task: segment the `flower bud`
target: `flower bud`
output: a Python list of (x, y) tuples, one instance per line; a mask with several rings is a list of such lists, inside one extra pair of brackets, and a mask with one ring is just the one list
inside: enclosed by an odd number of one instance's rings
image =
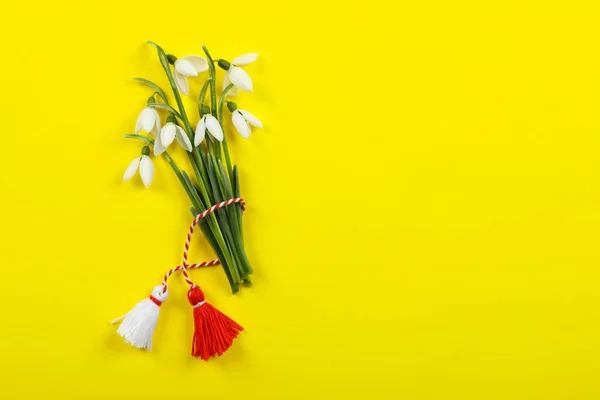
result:
[(166, 122), (169, 123), (169, 122), (172, 123), (176, 124), (176, 119), (174, 115), (172, 114), (168, 114), (170, 115), (166, 118)]
[(174, 65), (174, 64), (177, 59), (177, 57), (171, 54), (168, 54), (167, 57), (169, 63), (173, 65)]
[(142, 149), (142, 155), (147, 156), (150, 154), (150, 150), (149, 146), (144, 146)]
[(201, 116), (203, 116), (211, 113), (211, 112), (210, 108), (206, 105), (202, 105), (201, 112)]
[(233, 102), (227, 102), (227, 106), (231, 113), (232, 112), (233, 112), (237, 110), (237, 105)]
[(224, 70), (228, 71), (231, 65), (228, 61), (223, 59), (219, 59), (218, 62), (218, 66)]

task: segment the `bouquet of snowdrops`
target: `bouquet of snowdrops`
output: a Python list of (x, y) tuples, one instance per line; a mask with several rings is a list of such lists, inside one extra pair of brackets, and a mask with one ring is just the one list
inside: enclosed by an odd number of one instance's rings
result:
[[(250, 134), (250, 126), (262, 127), (261, 121), (249, 112), (238, 108), (237, 104), (228, 100), (228, 96), (234, 95), (240, 90), (251, 92), (253, 87), (251, 78), (241, 67), (255, 61), (258, 55), (254, 53), (242, 55), (230, 61), (213, 58), (206, 47), (202, 46), (205, 57), (194, 55), (178, 58), (174, 55), (165, 53), (162, 48), (153, 42), (148, 43), (155, 47), (169, 84), (176, 104), (171, 103), (165, 91), (152, 81), (140, 77), (135, 80), (153, 89), (153, 93), (148, 99), (145, 107), (140, 113), (136, 123), (135, 134), (129, 134), (124, 137), (139, 140), (144, 143), (140, 155), (130, 163), (124, 174), (124, 181), (131, 179), (138, 171), (145, 186), (150, 187), (154, 173), (154, 165), (150, 155), (162, 156), (173, 171), (190, 200), (192, 214), (196, 216), (229, 199), (240, 199), (240, 184), (237, 166), (232, 163), (223, 126), (224, 113), (230, 113), (234, 127), (246, 139)], [(197, 222), (222, 265), (233, 293), (238, 291), (240, 285), (251, 285), (252, 268), (246, 254), (242, 229), (243, 202), (232, 204), (215, 210)], [(197, 110), (185, 110), (181, 96), (190, 94), (188, 79), (199, 76), (207, 70), (209, 74), (201, 89), (197, 103), (198, 121), (194, 129), (191, 124)], [(178, 146), (183, 147), (189, 161), (188, 172), (174, 161), (167, 151)], [(216, 66), (226, 71), (222, 91), (217, 92), (216, 75)], [(159, 109), (168, 114), (163, 125)]]

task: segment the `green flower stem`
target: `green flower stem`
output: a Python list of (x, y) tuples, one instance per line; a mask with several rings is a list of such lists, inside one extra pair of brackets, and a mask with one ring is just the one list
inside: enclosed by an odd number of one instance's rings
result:
[[(213, 60), (207, 48), (203, 44), (202, 48), (206, 55), (208, 60), (209, 70), (209, 76), (211, 99), (211, 112), (214, 117), (218, 119), (216, 87), (216, 73)], [(215, 149), (215, 153), (218, 159), (221, 159), (221, 149), (220, 142), (215, 141), (214, 145)]]
[[(233, 230), (236, 244), (241, 260), (241, 264), (247, 279), (244, 283), (251, 284), (248, 274), (253, 272), (252, 268), (245, 252), (243, 241), (242, 214), (241, 207), (236, 206), (234, 210), (229, 214), (234, 226)], [(229, 188), (230, 193), (228, 197), (234, 197), (234, 192), (233, 187), (235, 187), (236, 197), (239, 197), (239, 183), (237, 171), (232, 165), (226, 137), (224, 137), (222, 142), (227, 166), (228, 174), (230, 182)], [(220, 125), (224, 128), (223, 119), (223, 110), (227, 94), (235, 85), (229, 84), (223, 91), (219, 100), (218, 109), (218, 116)], [(219, 165), (224, 181), (228, 180), (222, 165), (219, 159)]]
[[(211, 165), (214, 171), (218, 171), (218, 163), (221, 160), (217, 161), (217, 160), (213, 149), (209, 149), (209, 159), (211, 163)], [(220, 190), (221, 196), (225, 196), (224, 189), (224, 185), (222, 181), (216, 176), (211, 176), (217, 181), (219, 192)], [(224, 199), (219, 200), (222, 201), (226, 199)]]
[[(223, 269), (225, 273), (233, 294), (237, 293), (240, 290), (237, 284), (234, 280), (231, 274), (230, 269), (226, 262), (226, 259), (218, 244), (214, 238), (210, 229), (206, 221), (202, 220), (199, 225), (202, 231), (209, 243), (216, 253), (218, 258), (223, 266)], [(199, 212), (191, 211), (194, 216), (198, 215)]]
[(205, 95), (208, 88), (208, 86), (210, 82), (210, 80), (206, 80), (203, 85), (200, 92), (198, 102), (198, 106), (200, 117), (202, 114), (202, 109), (201, 111), (202, 106), (204, 103)]
[(221, 153), (222, 155), (221, 146), (221, 142), (220, 142), (216, 140), (214, 142), (215, 155), (218, 160), (221, 160)]
[[(223, 108), (227, 94), (234, 86), (233, 84), (229, 84), (223, 91), (220, 98), (218, 111), (219, 121), (222, 127), (224, 127), (223, 122)], [(225, 137), (223, 139), (223, 148), (226, 160), (227, 167), (230, 179), (233, 184), (233, 172), (227, 141)]]
[(202, 48), (206, 55), (208, 60), (209, 70), (209, 76), (211, 92), (211, 111), (213, 116), (217, 117), (216, 91), (216, 75), (215, 71), (214, 62), (207, 48), (203, 44)]
[[(237, 253), (240, 258), (240, 265), (244, 270), (244, 276), (250, 274), (253, 272), (248, 259), (245, 253), (245, 249), (243, 243), (243, 237), (241, 231), (241, 226), (240, 222), (241, 216), (241, 207), (237, 207), (233, 208), (229, 208), (228, 211), (229, 218), (232, 222), (231, 230), (235, 240), (235, 244), (237, 248)], [(219, 161), (219, 168), (218, 175), (219, 173), (224, 183), (225, 197), (228, 198), (233, 198), (234, 194), (233, 190), (227, 179), (225, 171), (221, 162)]]
[[(233, 191), (234, 198), (240, 198), (240, 191), (239, 178), (237, 166), (233, 166), (233, 175), (232, 179), (233, 183), (232, 187)], [(242, 222), (242, 214), (241, 207), (236, 207), (236, 213), (238, 217), (238, 227), (242, 241), (244, 240)]]
[[(163, 50), (157, 45), (151, 42), (157, 49), (163, 66), (176, 101), (179, 111), (179, 116), (185, 126), (184, 126), (190, 140), (193, 144), (193, 131), (189, 122), (186, 111), (183, 105), (183, 103), (172, 74), (169, 65)], [(165, 63), (163, 63), (163, 56), (165, 60)]]
[[(219, 216), (220, 226), (223, 233), (226, 238), (232, 255), (236, 261), (236, 268), (230, 268), (234, 271), (233, 276), (237, 283), (242, 283), (242, 278), (246, 275), (241, 268), (241, 260), (237, 254), (234, 237), (231, 231), (230, 224), (227, 215), (229, 210), (225, 209), (216, 210), (217, 215)], [(215, 199), (217, 203), (226, 200), (220, 191), (218, 181), (212, 164), (209, 164), (208, 170), (211, 177), (210, 181), (213, 187), (213, 193), (215, 193)]]
[(193, 155), (195, 158), (196, 163), (192, 163), (194, 166), (194, 170), (196, 177), (198, 181), (201, 186), (200, 187), (203, 197), (209, 199), (209, 204), (214, 198), (209, 186), (207, 189), (205, 182), (208, 182), (208, 176), (206, 172), (205, 163), (206, 154), (197, 147), (193, 151)]
[[(237, 167), (232, 168), (227, 142), (225, 136), (223, 140), (223, 145), (231, 187), (235, 189), (231, 192), (236, 197), (240, 197), (239, 183)], [(248, 272), (251, 273), (252, 269), (247, 258), (243, 244), (242, 214), (241, 207), (236, 207), (235, 216), (232, 218), (237, 226), (237, 238), (239, 241), (244, 263)], [(233, 84), (229, 84), (223, 91), (219, 100), (219, 106), (218, 110), (219, 118), (219, 122), (223, 128), (223, 110), (227, 94), (234, 86)]]
[[(167, 57), (162, 48), (153, 42), (148, 42), (156, 48), (161, 64), (166, 74), (179, 109), (181, 119), (184, 124), (186, 133), (193, 144), (193, 131), (190, 124), (180, 95), (175, 83)], [(237, 272), (237, 268), (235, 263), (231, 257), (231, 253), (226, 244), (217, 220), (215, 214), (211, 214), (207, 217), (214, 235), (226, 259), (226, 265), (230, 267), (230, 272)], [(202, 193), (205, 198), (206, 203), (210, 205), (210, 200), (205, 189)], [(189, 153), (190, 162), (198, 164), (197, 160)], [(214, 78), (213, 80), (211, 90), (214, 86)]]
[[(223, 143), (223, 147), (225, 155), (229, 177), (233, 191), (233, 195), (236, 197), (240, 197), (240, 188), (237, 167), (232, 167), (227, 141), (224, 136)], [(247, 258), (243, 244), (242, 212), (240, 207), (236, 207), (234, 221), (237, 225), (238, 237), (241, 243), (241, 248), (247, 269), (251, 274), (252, 269)], [(223, 128), (223, 120), (223, 110), (227, 94), (234, 86), (233, 84), (229, 84), (223, 91), (219, 100), (219, 109), (218, 107), (219, 122)]]
[[(218, 211), (220, 217), (222, 231), (226, 235), (230, 245), (236, 250), (232, 252), (236, 259), (240, 275), (244, 278), (248, 273), (248, 269), (244, 264), (244, 256), (239, 255), (241, 251), (239, 245), (241, 241), (241, 236), (238, 230), (239, 225), (237, 221), (237, 206), (225, 208)], [(215, 202), (220, 202), (233, 197), (233, 193), (229, 184), (228, 178), (224, 173), (221, 161), (216, 159), (211, 149), (210, 156), (209, 173), (210, 181), (213, 186), (213, 192), (215, 196)]]

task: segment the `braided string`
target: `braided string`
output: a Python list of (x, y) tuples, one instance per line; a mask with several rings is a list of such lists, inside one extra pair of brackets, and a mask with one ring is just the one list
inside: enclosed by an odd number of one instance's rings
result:
[(217, 259), (210, 261), (193, 264), (187, 264), (189, 248), (192, 236), (196, 226), (203, 218), (221, 208), (233, 204), (240, 204), (242, 211), (245, 211), (246, 203), (242, 198), (233, 198), (214, 205), (208, 209), (196, 216), (192, 222), (189, 228), (184, 248), (182, 265), (173, 268), (165, 274), (162, 281), (163, 289), (163, 294), (167, 289), (167, 281), (171, 275), (180, 270), (182, 271), (185, 280), (192, 289), (195, 285), (188, 275), (188, 269), (193, 269), (216, 265), (221, 262)]
[[(199, 263), (191, 264), (187, 266), (187, 269), (195, 269), (205, 267), (212, 266), (220, 264), (220, 261), (217, 259), (215, 259), (211, 261), (207, 261)], [(162, 281), (162, 285), (165, 286), (167, 285), (167, 281), (171, 275), (178, 271), (182, 269), (182, 265), (175, 267), (168, 271), (164, 276)]]

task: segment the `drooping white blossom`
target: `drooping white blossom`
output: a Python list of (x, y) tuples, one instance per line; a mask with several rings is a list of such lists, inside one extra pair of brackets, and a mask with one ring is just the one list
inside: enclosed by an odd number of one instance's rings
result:
[(185, 95), (189, 95), (189, 84), (186, 77), (194, 77), (207, 70), (208, 70), (208, 63), (205, 58), (195, 55), (190, 55), (177, 59), (174, 63), (174, 77), (176, 85), (180, 92)]
[(137, 134), (142, 130), (148, 133), (151, 133), (155, 136), (157, 136), (161, 128), (160, 116), (157, 111), (157, 110), (151, 107), (145, 107), (138, 116), (136, 123), (135, 133)]
[(152, 161), (148, 155), (141, 155), (140, 157), (136, 157), (129, 165), (126, 170), (123, 177), (123, 181), (126, 182), (134, 176), (137, 171), (139, 166), (139, 171), (142, 181), (146, 188), (150, 186), (152, 182), (154, 174), (154, 165)]
[(247, 139), (251, 133), (250, 125), (259, 128), (263, 127), (262, 123), (259, 119), (249, 112), (245, 110), (235, 109), (232, 113), (232, 121), (236, 129), (240, 134), (243, 137)]
[(209, 114), (205, 114), (200, 120), (197, 125), (195, 133), (194, 142), (195, 147), (199, 146), (204, 139), (205, 135), (205, 131), (209, 130), (208, 131), (214, 138), (220, 142), (223, 140), (224, 135), (221, 126), (218, 121), (213, 115)]
[(154, 155), (157, 156), (163, 153), (169, 146), (175, 139), (183, 149), (189, 152), (193, 151), (192, 150), (192, 146), (190, 141), (185, 131), (179, 126), (172, 122), (167, 122), (167, 124), (161, 129), (160, 134), (156, 137), (154, 145)]
[(235, 86), (226, 94), (229, 96), (234, 96), (238, 94), (240, 89), (245, 91), (252, 92), (253, 88), (252, 81), (250, 77), (245, 70), (239, 67), (241, 66), (248, 65), (256, 60), (258, 56), (258, 53), (249, 53), (237, 57), (232, 60), (224, 78), (223, 87), (223, 91), (231, 82)]

